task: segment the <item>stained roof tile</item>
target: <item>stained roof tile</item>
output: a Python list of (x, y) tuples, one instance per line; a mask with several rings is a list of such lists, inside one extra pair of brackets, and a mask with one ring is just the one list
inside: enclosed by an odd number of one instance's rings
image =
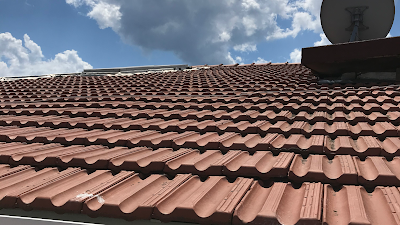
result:
[(358, 157), (354, 157), (354, 162), (356, 166), (358, 175), (358, 182), (365, 186), (374, 186), (378, 185), (391, 186), (400, 186), (399, 162), (400, 158), (396, 157), (391, 161), (387, 161), (384, 157), (368, 157), (364, 160), (360, 160)]
[(290, 137), (286, 138), (282, 135), (278, 135), (271, 143), (271, 147), (273, 151), (278, 151), (283, 150), (288, 151), (299, 152), (306, 151), (310, 153), (322, 153), (323, 150), (325, 137), (321, 135), (315, 135), (308, 138), (302, 135), (295, 135), (297, 134), (289, 136)]
[(347, 155), (337, 155), (330, 159), (326, 156), (322, 155), (310, 155), (306, 158), (304, 158), (300, 155), (296, 155), (291, 165), (289, 175), (289, 179), (293, 181), (302, 182), (306, 181), (311, 182), (318, 182), (329, 183), (337, 185), (346, 184), (358, 184), (357, 179), (358, 171), (357, 171), (351, 156)]
[(324, 151), (325, 153), (330, 155), (341, 154), (345, 154), (365, 156), (370, 155), (380, 155), (382, 150), (381, 146), (376, 138), (371, 136), (364, 136), (366, 137), (361, 136), (357, 139), (353, 139), (349, 136), (339, 136), (335, 139), (331, 139), (328, 135), (325, 140)]
[(234, 182), (230, 183), (225, 177), (211, 177), (203, 182), (197, 177), (191, 177), (189, 180), (171, 192), (156, 204), (154, 212), (154, 218), (158, 219), (164, 222), (177, 221), (181, 221), (198, 223), (221, 224), (231, 224), (231, 218), (236, 206), (247, 192), (253, 182), (253, 179), (241, 178), (237, 178)]

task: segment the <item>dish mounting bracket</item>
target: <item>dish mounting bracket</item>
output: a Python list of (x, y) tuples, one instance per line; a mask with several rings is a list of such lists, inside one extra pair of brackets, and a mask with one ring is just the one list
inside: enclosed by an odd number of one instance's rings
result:
[(350, 27), (346, 28), (346, 31), (352, 31), (352, 34), (350, 38), (350, 42), (359, 41), (360, 41), (359, 35), (359, 31), (361, 31), (369, 29), (369, 27), (364, 25), (363, 22), (363, 18), (364, 12), (370, 7), (366, 6), (360, 6), (356, 7), (350, 7), (346, 8), (346, 12), (347, 10), (351, 15), (351, 21), (352, 25)]

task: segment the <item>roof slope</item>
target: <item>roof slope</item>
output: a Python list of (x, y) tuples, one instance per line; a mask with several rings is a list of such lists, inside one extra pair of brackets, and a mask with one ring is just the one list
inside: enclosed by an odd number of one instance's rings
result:
[(187, 222), (206, 224), (375, 224), (400, 224), (398, 201), (400, 197), (400, 111), (400, 89), (398, 85), (386, 83), (319, 85), (310, 70), (299, 64), (255, 64), (249, 65), (215, 66), (175, 72), (138, 74), (126, 76), (72, 76), (6, 81), (0, 83), (0, 207), (45, 210), (83, 214), (93, 217), (104, 216), (129, 220), (151, 220)]

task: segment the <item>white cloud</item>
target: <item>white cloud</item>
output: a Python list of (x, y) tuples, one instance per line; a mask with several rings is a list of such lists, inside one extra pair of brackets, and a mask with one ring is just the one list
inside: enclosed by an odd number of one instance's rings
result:
[(297, 1), (296, 1), (295, 5), (305, 10), (306, 11), (310, 12), (311, 14), (319, 19), (320, 10), (321, 6), (323, 0), (299, 0)]
[(82, 6), (80, 5), (85, 4), (80, 0), (66, 0), (66, 3), (74, 6), (77, 7)]
[[(79, 7), (85, 5), (89, 7), (87, 16), (97, 21), (100, 28), (112, 28), (127, 43), (141, 47), (145, 52), (155, 50), (171, 51), (184, 61), (193, 64), (208, 64), (231, 63), (231, 59), (227, 57), (230, 49), (241, 52), (253, 51), (258, 43), (267, 40), (295, 37), (302, 31), (307, 30), (319, 33), (322, 29), (319, 24), (319, 10), (322, 0), (217, 0), (188, 1), (176, 0), (161, 1), (157, 0), (137, 0), (133, 1), (123, 0), (66, 0), (66, 2), (74, 7)], [(278, 17), (285, 20), (289, 20), (291, 27), (286, 29), (280, 27), (277, 21)]]
[[(294, 49), (290, 54), (290, 61), (296, 63), (301, 62), (301, 57), (302, 57), (300, 49)], [(321, 40), (316, 42), (314, 42), (314, 46), (320, 46), (331, 45), (331, 43), (328, 39), (324, 33), (320, 33), (320, 36)]]
[(233, 47), (234, 50), (240, 52), (252, 52), (257, 51), (257, 46), (254, 44), (244, 43), (246, 44), (237, 45)]
[(246, 10), (253, 8), (256, 9), (260, 9), (260, 7), (259, 3), (256, 2), (258, 1), (252, 0), (243, 0), (242, 5)]
[(231, 37), (230, 38), (230, 34), (226, 32), (222, 32), (220, 35), (220, 40), (218, 41), (225, 42), (229, 41)]
[(302, 54), (300, 49), (294, 49), (294, 51), (290, 53), (290, 61), (293, 63), (300, 63), (301, 61)]
[(292, 6), (295, 10), (291, 10), (290, 17), (292, 20), (291, 28), (283, 29), (279, 28), (271, 35), (265, 38), (268, 40), (280, 39), (284, 38), (291, 37), (295, 38), (301, 31), (306, 30), (317, 32), (321, 32), (322, 28), (320, 24), (320, 18), (319, 14), (321, 5), (323, 0), (299, 0), (294, 2)]
[(122, 16), (120, 12), (120, 7), (116, 5), (105, 3), (107, 2), (99, 2), (92, 7), (92, 10), (86, 15), (93, 19), (97, 21), (98, 24), (101, 29), (104, 29), (109, 27), (114, 29), (117, 30), (119, 29), (121, 16)]
[(254, 62), (257, 64), (263, 64), (271, 62), (271, 61), (266, 60), (260, 57), (259, 58), (258, 56), (257, 61)]
[[(300, 49), (294, 49), (290, 54), (290, 61), (296, 63), (301, 62), (301, 57), (302, 57)], [(314, 46), (319, 46), (330, 45), (331, 43), (327, 38), (325, 34), (323, 33), (321, 33), (320, 36), (321, 40), (316, 42), (314, 42)]]
[(324, 33), (322, 33), (320, 34), (321, 40), (314, 43), (314, 46), (318, 46), (331, 45), (331, 43), (328, 39)]
[(66, 3), (74, 6), (75, 7), (79, 7), (83, 5), (87, 5), (91, 7), (91, 11), (87, 13), (87, 16), (91, 18), (92, 19), (96, 20), (101, 30), (109, 27), (113, 29), (118, 29), (120, 25), (119, 22), (121, 18), (120, 7), (119, 5), (111, 4), (106, 1), (98, 0), (66, 0)]
[(299, 12), (294, 14), (293, 23), (293, 30), (299, 32), (302, 30), (304, 30), (319, 31), (320, 27), (320, 22), (313, 17), (312, 15), (307, 12)]
[(244, 61), (242, 57), (238, 56), (237, 55), (234, 59), (232, 56), (230, 52), (229, 51), (227, 56), (228, 57), (226, 57), (230, 65), (231, 64), (244, 64)]
[(14, 38), (11, 33), (5, 32), (7, 33), (0, 33), (0, 58), (5, 60), (0, 62), (0, 76), (4, 77), (7, 76), (37, 75), (59, 73), (65, 73), (80, 72), (85, 68), (93, 68), (89, 63), (85, 62), (80, 58), (75, 50), (67, 50), (61, 53), (55, 55), (54, 59), (45, 60), (40, 46), (30, 39), (30, 38), (26, 33), (24, 36), (24, 45), (22, 40)]

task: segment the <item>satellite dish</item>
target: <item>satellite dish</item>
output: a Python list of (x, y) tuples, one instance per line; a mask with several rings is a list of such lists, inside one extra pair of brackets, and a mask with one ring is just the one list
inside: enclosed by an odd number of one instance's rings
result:
[(385, 38), (390, 31), (393, 24), (395, 13), (395, 9), (394, 0), (323, 0), (321, 8), (321, 15), (320, 13), (322, 27), (327, 37), (333, 44), (374, 39)]

